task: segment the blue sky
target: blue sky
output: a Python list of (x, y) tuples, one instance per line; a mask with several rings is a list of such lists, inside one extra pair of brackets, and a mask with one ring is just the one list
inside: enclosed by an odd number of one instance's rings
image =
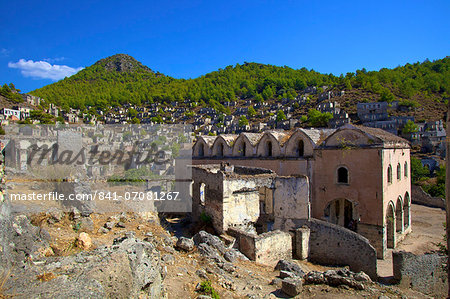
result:
[(373, 70), (431, 59), (440, 59), (450, 54), (450, 1), (243, 1), (81, 1), (10, 1), (0, 0), (2, 11), (0, 22), (0, 84), (12, 82), (23, 91), (29, 91), (54, 82), (65, 75), (70, 75), (102, 58), (119, 53), (128, 53), (152, 69), (177, 78), (193, 78), (229, 65), (244, 62), (257, 62), (299, 68), (304, 67), (325, 73), (341, 74), (363, 68)]

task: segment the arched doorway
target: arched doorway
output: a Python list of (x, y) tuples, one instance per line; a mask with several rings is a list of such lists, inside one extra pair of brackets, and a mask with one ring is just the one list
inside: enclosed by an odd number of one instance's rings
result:
[(357, 226), (358, 216), (356, 206), (353, 202), (346, 199), (337, 199), (330, 202), (327, 206), (324, 211), (324, 217), (326, 221), (336, 224), (355, 231), (357, 230)]
[(402, 233), (403, 231), (403, 215), (404, 217), (403, 210), (403, 204), (401, 196), (399, 196), (397, 200), (395, 213), (396, 223), (396, 230), (398, 233)]
[(387, 248), (394, 248), (395, 246), (395, 218), (394, 213), (395, 215), (395, 209), (394, 205), (391, 201), (387, 207), (386, 216), (386, 230)]

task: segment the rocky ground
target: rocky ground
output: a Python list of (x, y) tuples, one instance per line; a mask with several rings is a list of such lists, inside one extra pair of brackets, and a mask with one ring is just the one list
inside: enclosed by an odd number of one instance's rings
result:
[(59, 298), (87, 297), (92, 298), (206, 298), (210, 297), (233, 298), (324, 298), (425, 298), (421, 293), (373, 282), (363, 273), (354, 273), (345, 268), (335, 268), (316, 265), (303, 261), (280, 261), (276, 267), (255, 264), (233, 248), (233, 239), (228, 236), (216, 237), (196, 227), (190, 233), (186, 229), (182, 234), (194, 236), (177, 238), (171, 227), (186, 227), (188, 223), (175, 220), (167, 222), (156, 217), (144, 220), (137, 215), (129, 213), (106, 215), (93, 214), (83, 215), (75, 209), (65, 212), (57, 208), (52, 208), (48, 212), (35, 215), (14, 215), (9, 235), (9, 247), (3, 252), (15, 262), (9, 267), (5, 267), (0, 284), (2, 296), (24, 298), (50, 297)]

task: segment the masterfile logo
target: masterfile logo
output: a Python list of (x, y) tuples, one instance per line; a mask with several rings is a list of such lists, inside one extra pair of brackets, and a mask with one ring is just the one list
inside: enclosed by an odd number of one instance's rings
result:
[(40, 203), (42, 209), (47, 209), (51, 202), (70, 206), (76, 202), (83, 206), (89, 205), (91, 209), (99, 212), (132, 210), (167, 212), (188, 212), (191, 208), (190, 188), (191, 178), (191, 142), (192, 134), (190, 126), (178, 125), (61, 125), (18, 125), (6, 127), (5, 154), (6, 185), (10, 200), (17, 205), (31, 202), (35, 205)]

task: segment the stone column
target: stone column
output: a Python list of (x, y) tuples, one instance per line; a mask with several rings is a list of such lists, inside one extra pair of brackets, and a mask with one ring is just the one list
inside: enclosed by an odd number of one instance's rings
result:
[(310, 229), (307, 227), (304, 227), (296, 229), (295, 234), (295, 251), (297, 258), (302, 259), (300, 260), (305, 260), (308, 258), (309, 254), (309, 247), (310, 233)]

